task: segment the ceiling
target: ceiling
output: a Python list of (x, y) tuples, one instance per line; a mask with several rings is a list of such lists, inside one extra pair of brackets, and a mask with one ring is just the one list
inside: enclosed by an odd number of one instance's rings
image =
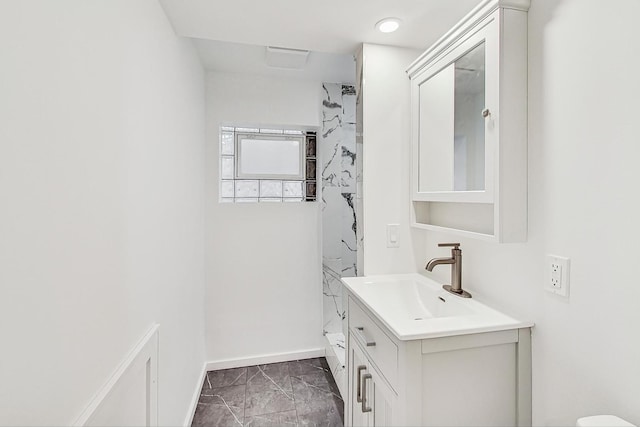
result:
[[(473, 8), (481, 0), (224, 0), (159, 0), (178, 35), (193, 38), (205, 69), (221, 72), (245, 73), (334, 82), (355, 82), (355, 67), (353, 56), (362, 42), (425, 50)], [(303, 71), (268, 67), (265, 62), (265, 46), (270, 46), (311, 51)], [(376, 22), (387, 17), (397, 17), (403, 22), (395, 33), (383, 34), (374, 29)]]
[[(260, 0), (160, 0), (163, 7), (175, 30), (179, 35), (196, 38), (263, 46), (273, 46), (339, 54), (353, 54), (362, 42), (413, 48), (423, 50), (435, 41), (476, 5), (480, 0)], [(379, 33), (374, 27), (375, 23), (386, 17), (396, 17), (402, 19), (402, 25), (395, 33), (385, 34)]]
[(310, 80), (328, 82), (355, 83), (355, 61), (352, 54), (334, 54), (314, 51), (309, 53), (305, 67), (301, 69), (290, 69), (276, 68), (268, 66), (265, 60), (265, 47), (263, 46), (199, 39), (195, 39), (194, 43), (198, 51), (201, 60), (205, 69), (219, 72), (234, 73), (238, 72), (291, 79)]

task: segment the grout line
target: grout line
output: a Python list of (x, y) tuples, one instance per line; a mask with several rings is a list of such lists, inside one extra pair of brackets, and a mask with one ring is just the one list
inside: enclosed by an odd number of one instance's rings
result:
[(244, 419), (244, 413), (243, 416), (243, 420), (242, 422), (240, 421), (231, 408), (227, 403), (225, 399), (220, 395), (214, 395), (214, 397), (219, 397), (217, 398), (221, 399), (225, 406), (232, 415), (238, 424), (240, 424), (240, 426), (243, 426), (245, 424), (243, 423)]
[(319, 386), (310, 383), (304, 380), (301, 374), (301, 376), (295, 378), (303, 383), (305, 386), (316, 389), (324, 393), (327, 393), (337, 397), (342, 400), (342, 397), (331, 390), (332, 389), (331, 385), (328, 380), (327, 382), (327, 386), (329, 386), (330, 390), (327, 390), (323, 389)]
[[(250, 417), (257, 418), (264, 417), (269, 415), (282, 414), (287, 412), (291, 412), (292, 410), (288, 410), (286, 411), (282, 411), (272, 412), (261, 414), (255, 414)], [(296, 423), (298, 422), (297, 415), (297, 410), (296, 413)], [(295, 409), (293, 410), (294, 412), (295, 410)]]
[[(286, 397), (292, 399), (293, 401), (293, 397), (289, 397), (288, 393), (279, 385), (268, 375), (264, 372), (260, 366), (256, 366), (262, 375), (274, 384)], [(287, 373), (288, 371), (288, 364), (287, 366)], [(268, 365), (264, 365), (262, 366), (266, 366)], [(291, 385), (291, 381), (290, 381), (290, 385)], [(289, 381), (290, 377), (289, 375)]]

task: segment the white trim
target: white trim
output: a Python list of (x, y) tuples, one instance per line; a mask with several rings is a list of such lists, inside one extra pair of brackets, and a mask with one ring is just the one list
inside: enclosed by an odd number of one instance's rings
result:
[(522, 328), (517, 331), (519, 333), (516, 353), (517, 371), (516, 377), (517, 391), (516, 399), (517, 411), (517, 426), (532, 426), (532, 364), (531, 341), (531, 328)]
[[(283, 134), (252, 132), (241, 132), (236, 130), (234, 137), (234, 153), (235, 157), (234, 176), (234, 180), (279, 180), (304, 181), (306, 178), (305, 162), (306, 156), (306, 134)], [(253, 173), (242, 173), (242, 140), (278, 141), (276, 142), (289, 141), (294, 141), (298, 142), (298, 159), (299, 165), (297, 174)]]
[[(345, 348), (336, 350), (336, 347), (328, 337), (330, 335), (336, 335), (334, 334), (329, 334), (325, 335), (325, 356), (331, 373), (343, 399), (346, 395), (347, 391), (346, 356), (346, 338), (344, 338), (344, 334), (340, 333), (345, 341)], [(342, 360), (336, 352), (341, 350), (343, 351)]]
[(158, 336), (159, 324), (154, 324), (151, 328), (127, 355), (114, 371), (103, 386), (97, 392), (86, 407), (71, 425), (76, 426), (83, 426), (90, 422), (97, 410), (126, 372), (140, 357), (144, 356), (152, 361), (150, 398), (151, 400), (150, 426), (157, 426), (157, 370), (158, 348)]
[(190, 427), (193, 421), (193, 419), (199, 399), (204, 381), (207, 371), (207, 363), (204, 363), (202, 369), (200, 376), (195, 388), (183, 425), (185, 427)]
[(210, 361), (206, 363), (206, 371), (258, 365), (311, 358), (320, 357), (325, 357), (325, 348), (315, 348), (301, 351), (283, 353), (279, 353), (262, 355), (242, 358), (220, 360), (214, 361)]
[(434, 225), (425, 223), (421, 223), (414, 220), (411, 223), (411, 227), (419, 229), (430, 230), (443, 233), (447, 233), (486, 241), (495, 242), (497, 241), (497, 236), (494, 234), (489, 234), (447, 227)]
[(490, 204), (494, 202), (494, 198), (492, 193), (492, 189), (487, 188), (486, 190), (471, 190), (467, 191), (463, 190), (455, 191), (430, 191), (414, 192), (412, 201), (443, 202), (473, 203)]
[(499, 8), (505, 8), (518, 10), (527, 12), (530, 7), (530, 0), (484, 0), (472, 10), (422, 54), (407, 68), (406, 72), (410, 78), (422, 70), (428, 63), (451, 47), (459, 38), (464, 36), (470, 28), (474, 27)]

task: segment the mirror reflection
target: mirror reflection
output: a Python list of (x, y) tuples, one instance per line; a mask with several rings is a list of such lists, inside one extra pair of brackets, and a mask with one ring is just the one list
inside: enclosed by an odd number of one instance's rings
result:
[(454, 191), (464, 191), (485, 190), (485, 138), (484, 119), (481, 113), (485, 107), (485, 51), (483, 43), (460, 58), (455, 62), (454, 121)]
[(420, 128), (418, 154), (419, 158), (418, 181), (418, 192), (440, 191), (477, 191), (485, 189), (485, 121), (482, 112), (485, 107), (485, 46), (483, 42), (431, 77), (420, 85)]

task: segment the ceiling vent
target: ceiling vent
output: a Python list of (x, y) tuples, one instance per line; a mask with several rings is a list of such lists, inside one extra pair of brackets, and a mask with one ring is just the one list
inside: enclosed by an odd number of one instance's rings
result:
[(278, 68), (303, 70), (305, 66), (309, 54), (308, 50), (291, 49), (285, 48), (266, 46), (266, 64), (271, 67)]

